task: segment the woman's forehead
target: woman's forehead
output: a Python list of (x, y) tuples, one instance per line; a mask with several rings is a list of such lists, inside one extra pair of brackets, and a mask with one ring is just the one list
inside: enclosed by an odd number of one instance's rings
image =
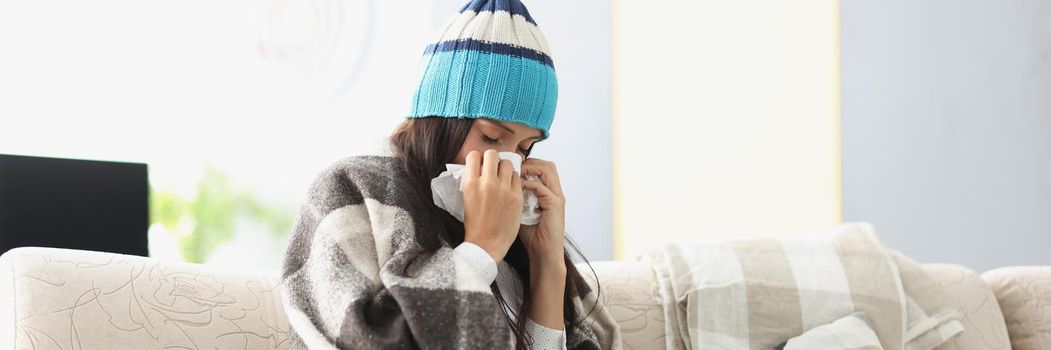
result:
[[(483, 122), (497, 127), (501, 127), (509, 131), (516, 134), (534, 134), (538, 137), (542, 136), (542, 133), (537, 129), (518, 122), (509, 122), (496, 120), (488, 118), (477, 118), (479, 119), (485, 121)], [(534, 130), (537, 132), (530, 132)]]

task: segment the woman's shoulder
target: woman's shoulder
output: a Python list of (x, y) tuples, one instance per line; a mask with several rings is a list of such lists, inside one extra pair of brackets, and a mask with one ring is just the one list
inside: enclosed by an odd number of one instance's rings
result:
[(343, 174), (353, 176), (380, 177), (385, 177), (389, 178), (397, 176), (399, 163), (395, 157), (388, 155), (382, 155), (369, 154), (365, 155), (351, 155), (337, 160), (329, 164), (322, 172), (323, 175)]
[(320, 171), (312, 182), (310, 192), (311, 200), (339, 201), (343, 204), (352, 204), (361, 203), (370, 198), (386, 204), (399, 204), (412, 199), (406, 190), (410, 188), (408, 180), (397, 158), (389, 155), (371, 155), (352, 155), (334, 161)]
[(370, 147), (363, 153), (355, 153), (336, 160), (325, 167), (318, 173), (318, 178), (349, 178), (355, 180), (368, 180), (373, 183), (377, 180), (392, 179), (403, 176), (398, 160), (394, 155), (388, 138), (384, 137), (372, 141)]
[(382, 155), (353, 155), (341, 158), (330, 163), (318, 172), (313, 182), (313, 187), (321, 187), (334, 186), (340, 184), (352, 184), (358, 187), (374, 184), (378, 185), (388, 183), (399, 177), (398, 163), (394, 157)]

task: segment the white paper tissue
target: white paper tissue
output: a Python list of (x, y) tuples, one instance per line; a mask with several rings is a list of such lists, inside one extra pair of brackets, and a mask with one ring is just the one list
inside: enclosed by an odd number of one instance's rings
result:
[[(464, 202), (461, 179), (465, 169), (465, 165), (455, 164), (446, 164), (447, 169), (431, 181), (434, 204), (447, 211), (460, 221), (464, 222)], [(533, 225), (538, 223), (541, 215), (538, 200), (535, 194), (530, 190), (523, 189), (523, 205), (520, 223), (526, 225)], [(507, 159), (511, 160), (514, 170), (521, 174), (521, 168), (522, 156), (514, 152), (499, 152), (500, 159)], [(537, 175), (527, 175), (526, 179), (538, 180)]]

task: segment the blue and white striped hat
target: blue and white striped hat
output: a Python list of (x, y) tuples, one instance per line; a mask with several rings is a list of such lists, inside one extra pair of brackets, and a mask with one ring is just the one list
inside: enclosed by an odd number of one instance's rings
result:
[(520, 123), (541, 130), (543, 134), (540, 141), (548, 138), (557, 102), (557, 81), (547, 41), (524, 5), (518, 0), (471, 0), (445, 25), (438, 40), (427, 46), (422, 61), (423, 76), (414, 96), (412, 108), (407, 118), (417, 118), (433, 116), (464, 118), (488, 117), (493, 119)]

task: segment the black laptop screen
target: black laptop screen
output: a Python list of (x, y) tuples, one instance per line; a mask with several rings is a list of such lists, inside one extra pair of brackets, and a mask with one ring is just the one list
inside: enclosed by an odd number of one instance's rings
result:
[(146, 164), (5, 155), (0, 154), (0, 254), (15, 247), (32, 246), (80, 249), (147, 256), (148, 203), (149, 189)]

